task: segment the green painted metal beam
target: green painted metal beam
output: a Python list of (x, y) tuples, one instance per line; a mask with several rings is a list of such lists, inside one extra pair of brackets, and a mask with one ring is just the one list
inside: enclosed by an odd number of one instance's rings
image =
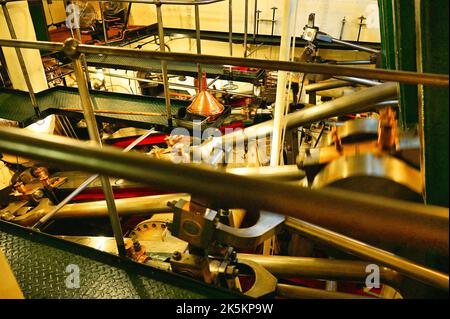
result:
[(35, 0), (31, 1), (29, 0), (28, 3), (30, 13), (34, 27), (36, 35), (36, 39), (40, 41), (49, 41), (49, 36), (46, 17), (43, 4), (41, 0)]
[[(395, 32), (394, 36), (395, 40), (394, 44), (395, 50), (395, 62), (397, 70), (412, 71), (417, 71), (416, 62), (416, 33), (411, 31), (415, 29), (415, 15), (412, 9), (411, 11), (412, 0), (393, 0), (393, 6), (395, 22)], [(403, 128), (417, 127), (418, 121), (418, 93), (416, 85), (410, 85), (400, 84), (400, 95), (399, 99), (400, 103), (400, 112), (399, 116), (400, 122)]]
[(392, 4), (392, 0), (378, 0), (379, 8), (380, 23), (381, 43), (382, 54), (381, 55), (381, 64), (383, 68), (390, 69), (396, 69), (395, 57), (394, 18)]
[[(415, 16), (413, 10), (411, 10), (412, 0), (379, 0), (380, 25), (382, 44), (382, 67), (389, 69), (409, 71), (416, 71), (416, 36), (414, 31), (415, 25)], [(417, 86), (400, 84), (400, 97), (399, 122), (403, 128), (416, 128), (418, 121), (418, 109)]]
[[(425, 181), (425, 198), (427, 204), (449, 206), (449, 93), (448, 88), (441, 88), (425, 86), (419, 86), (419, 107), (420, 124), (422, 135), (422, 169)], [(422, 0), (416, 0), (416, 19), (417, 23), (416, 30), (418, 37), (417, 48), (418, 46), (417, 59), (418, 71), (445, 74), (449, 73), (448, 55), (449, 51), (449, 2), (445, 0), (436, 0), (432, 1)]]

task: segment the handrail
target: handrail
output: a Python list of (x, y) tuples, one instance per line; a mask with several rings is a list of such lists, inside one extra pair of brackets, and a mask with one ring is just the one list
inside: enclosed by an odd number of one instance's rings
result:
[(137, 50), (118, 47), (102, 46), (79, 44), (74, 44), (74, 39), (68, 39), (64, 43), (56, 42), (14, 40), (6, 39), (0, 39), (0, 46), (41, 49), (55, 51), (59, 51), (63, 50), (67, 54), (97, 54), (136, 58), (141, 57), (147, 59), (181, 62), (220, 65), (230, 65), (263, 68), (263, 69), (289, 71), (312, 74), (326, 74), (338, 76), (349, 76), (379, 80), (386, 81), (393, 81), (408, 84), (418, 84), (447, 87), (449, 86), (449, 76), (442, 74), (436, 74), (380, 69), (371, 69), (338, 65), (282, 61), (258, 59), (253, 59), (237, 57), (226, 57), (210, 55), (142, 50)]

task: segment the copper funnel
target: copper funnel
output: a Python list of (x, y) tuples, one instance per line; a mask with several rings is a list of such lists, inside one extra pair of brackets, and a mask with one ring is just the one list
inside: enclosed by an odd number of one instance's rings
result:
[(202, 87), (200, 92), (196, 96), (192, 102), (187, 109), (187, 112), (197, 115), (214, 118), (221, 114), (224, 110), (224, 106), (210, 93), (206, 89), (206, 73), (203, 73), (202, 78)]

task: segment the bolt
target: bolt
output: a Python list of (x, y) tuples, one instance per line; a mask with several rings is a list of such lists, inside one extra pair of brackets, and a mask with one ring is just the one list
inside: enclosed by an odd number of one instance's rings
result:
[(63, 51), (67, 57), (72, 58), (70, 59), (75, 59), (79, 56), (78, 49), (79, 41), (75, 39), (71, 38), (69, 38), (65, 40), (63, 44)]
[(139, 242), (134, 240), (133, 241), (133, 247), (136, 252), (141, 250), (141, 246)]
[(225, 270), (225, 274), (231, 276), (237, 276), (237, 275), (239, 271), (235, 266), (227, 266)]
[(179, 251), (175, 251), (172, 256), (173, 259), (177, 261), (181, 260), (182, 256), (182, 255)]
[(37, 200), (42, 199), (44, 196), (44, 192), (40, 189), (36, 190), (33, 194), (33, 197)]

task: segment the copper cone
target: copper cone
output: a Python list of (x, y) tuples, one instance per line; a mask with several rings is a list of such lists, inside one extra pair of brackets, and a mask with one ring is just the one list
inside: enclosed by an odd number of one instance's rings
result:
[(203, 73), (202, 80), (202, 89), (196, 96), (193, 101), (187, 109), (189, 113), (203, 116), (208, 117), (215, 117), (221, 114), (224, 110), (224, 106), (210, 93), (206, 89), (206, 73)]

